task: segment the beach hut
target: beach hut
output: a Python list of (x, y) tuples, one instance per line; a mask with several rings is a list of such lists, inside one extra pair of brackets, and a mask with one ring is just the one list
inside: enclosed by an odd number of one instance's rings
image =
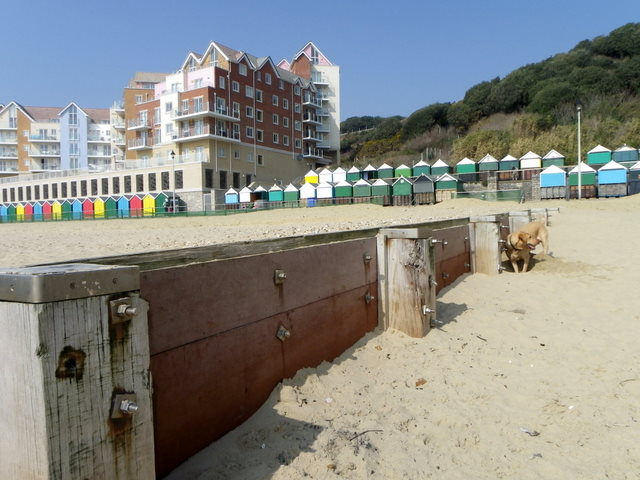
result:
[(16, 205), (14, 204), (8, 204), (6, 205), (5, 216), (7, 221), (16, 221)]
[(361, 179), (361, 172), (357, 167), (353, 166), (347, 171), (346, 176), (346, 180), (350, 182), (356, 182)]
[[(621, 164), (633, 164), (639, 160), (639, 153), (637, 149), (628, 146), (625, 144), (621, 147), (612, 152), (612, 160), (617, 162)], [(631, 165), (624, 165), (629, 167), (633, 165)]]
[(43, 218), (44, 220), (48, 220), (52, 219), (52, 202), (45, 201), (42, 205), (42, 212)]
[(117, 202), (116, 198), (109, 196), (100, 197), (104, 204), (104, 214), (106, 218), (118, 218), (118, 209)]
[(43, 219), (43, 202), (37, 202), (33, 204), (33, 219), (36, 221), (42, 221)]
[(603, 165), (607, 163), (612, 160), (612, 154), (611, 150), (601, 145), (598, 145), (586, 153), (587, 155), (586, 163), (589, 165)]
[(542, 168), (546, 168), (553, 165), (560, 167), (565, 166), (565, 156), (553, 149), (552, 148), (542, 159)]
[(104, 218), (105, 214), (105, 206), (104, 199), (100, 197), (94, 199), (93, 206), (93, 214), (95, 218)]
[(535, 175), (540, 173), (542, 166), (542, 157), (535, 152), (529, 151), (519, 159), (520, 167), (522, 171), (522, 180), (530, 180)]
[(284, 193), (282, 187), (281, 187), (276, 184), (275, 184), (269, 189), (268, 193), (268, 197), (267, 197), (269, 202), (282, 202), (284, 199)]
[(319, 183), (318, 173), (314, 170), (310, 170), (305, 174), (304, 178), (304, 182), (307, 183), (311, 183), (315, 184)]
[(565, 198), (566, 194), (566, 172), (558, 166), (554, 165), (550, 165), (541, 172), (539, 178), (539, 182), (541, 190), (541, 199), (550, 199)]
[(640, 193), (640, 161), (633, 165), (629, 168), (628, 177), (628, 195), (631, 195)]
[(452, 171), (451, 167), (441, 159), (438, 159), (431, 167), (431, 175), (438, 176), (451, 173)]
[(353, 184), (353, 203), (365, 203), (369, 202), (371, 195), (371, 185), (368, 181), (363, 179), (360, 179)]
[(94, 214), (94, 203), (93, 199), (87, 198), (82, 201), (82, 210), (83, 218), (93, 218)]
[[(311, 206), (315, 205), (316, 193), (316, 186), (311, 183), (306, 183), (300, 186), (299, 190), (300, 200), (307, 200), (307, 205)], [(308, 200), (313, 200), (311, 202)]]
[(337, 183), (348, 180), (347, 179), (347, 172), (341, 167), (337, 167), (333, 172), (333, 183)]
[(130, 215), (133, 217), (139, 217), (143, 215), (143, 197), (139, 195), (134, 195), (130, 197), (129, 204)]
[(63, 202), (57, 200), (52, 203), (52, 219), (55, 220), (59, 220), (63, 219), (62, 204)]
[(412, 182), (408, 178), (404, 177), (400, 177), (393, 182), (392, 187), (392, 204), (395, 206), (407, 206), (412, 204), (413, 186)]
[(401, 165), (395, 168), (394, 171), (394, 176), (395, 178), (399, 178), (403, 176), (409, 179), (412, 175), (412, 169), (404, 164), (401, 164)]
[(421, 160), (414, 165), (413, 164), (412, 171), (412, 175), (413, 177), (417, 177), (423, 174), (427, 175), (431, 174), (431, 167), (428, 163), (423, 160)]
[(328, 182), (322, 182), (316, 186), (316, 205), (328, 205), (333, 204), (334, 194), (334, 188), (332, 184)]
[[(594, 198), (597, 196), (596, 185), (596, 170), (582, 161), (578, 166), (574, 167), (568, 174), (568, 183), (570, 191), (570, 198), (578, 198), (578, 184), (580, 180), (582, 188), (581, 189), (581, 198)], [(580, 171), (582, 175), (578, 175)]]
[(383, 163), (377, 170), (377, 178), (385, 179), (394, 177), (394, 168), (389, 165), (385, 163)]
[(253, 195), (254, 201), (257, 200), (268, 200), (268, 192), (265, 188), (260, 185), (258, 185), (254, 190)]
[(351, 199), (353, 196), (353, 187), (350, 183), (345, 180), (335, 183), (334, 189), (335, 203), (340, 204), (346, 204), (351, 203)]
[(66, 200), (61, 201), (61, 219), (64, 220), (69, 220), (73, 218), (72, 203), (74, 202), (70, 199), (66, 199)]
[(292, 184), (290, 183), (284, 190), (283, 197), (285, 202), (295, 202), (296, 206), (300, 198), (300, 194), (299, 189)]
[(383, 179), (378, 179), (372, 184), (371, 188), (372, 202), (373, 203), (384, 205), (390, 205), (391, 201), (391, 186), (388, 182)]
[(482, 172), (485, 171), (497, 171), (499, 168), (499, 163), (497, 159), (491, 155), (487, 153), (478, 163), (478, 171)]
[(318, 176), (319, 184), (324, 183), (333, 183), (333, 174), (331, 170), (327, 167), (325, 167), (319, 172)]
[(127, 218), (130, 216), (129, 205), (129, 198), (126, 196), (122, 196), (118, 198), (116, 203), (117, 207), (117, 216), (120, 218)]
[(225, 204), (227, 209), (234, 209), (238, 207), (239, 199), (239, 195), (237, 191), (233, 188), (229, 188), (224, 194), (224, 198)]
[(362, 170), (361, 175), (365, 180), (371, 181), (377, 179), (377, 169), (370, 164), (369, 164)]
[(499, 180), (508, 181), (519, 180), (520, 176), (518, 171), (519, 165), (519, 160), (512, 155), (508, 154), (499, 161)]
[(435, 183), (433, 177), (421, 173), (413, 182), (413, 191), (415, 204), (431, 204), (435, 203)]
[(459, 188), (459, 184), (458, 180), (449, 173), (445, 173), (436, 178), (435, 183), (436, 202), (440, 202), (451, 199), (458, 190)]
[(24, 205), (22, 204), (17, 204), (15, 208), (15, 216), (17, 221), (24, 221)]
[(71, 209), (72, 217), (74, 220), (78, 220), (83, 218), (83, 205), (84, 199), (81, 199), (77, 198), (72, 201), (71, 205)]
[(477, 173), (478, 165), (472, 160), (466, 157), (460, 161), (456, 164), (455, 169), (457, 174), (460, 181), (467, 182), (473, 182), (477, 181)]
[[(160, 192), (161, 193), (154, 194), (155, 206), (155, 213), (156, 215), (160, 214), (164, 214), (166, 213), (166, 209), (165, 205), (167, 204), (168, 196), (166, 193)], [(104, 206), (107, 206), (106, 202)]]
[(253, 201), (254, 200), (253, 195), (253, 190), (248, 186), (244, 186), (239, 192), (239, 203), (243, 204), (247, 204)]
[(33, 219), (34, 208), (32, 203), (26, 203), (24, 206), (24, 220), (28, 221), (32, 221)]
[(612, 160), (600, 168), (597, 173), (598, 195), (600, 197), (619, 197), (627, 195), (627, 183), (628, 169), (624, 166), (617, 162)]
[(0, 221), (2, 222), (6, 222), (8, 221), (7, 206), (5, 205), (0, 205)]
[(155, 216), (155, 197), (149, 193), (143, 196), (142, 202), (143, 212), (143, 216)]

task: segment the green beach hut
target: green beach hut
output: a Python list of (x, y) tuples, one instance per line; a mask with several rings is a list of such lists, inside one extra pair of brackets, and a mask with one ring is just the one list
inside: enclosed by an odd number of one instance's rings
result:
[(394, 176), (394, 168), (389, 165), (385, 163), (383, 163), (377, 170), (377, 178), (384, 179), (393, 178)]
[(554, 166), (561, 167), (565, 165), (565, 156), (556, 151), (557, 150), (551, 149), (542, 159), (542, 168), (546, 168), (550, 166)]
[(412, 169), (409, 167), (403, 164), (402, 164), (394, 169), (394, 176), (395, 178), (399, 178), (403, 176), (407, 178), (411, 177), (412, 175)]
[(392, 185), (392, 199), (393, 205), (412, 205), (413, 183), (406, 177), (402, 176), (396, 180)]
[(639, 153), (637, 149), (628, 146), (625, 144), (621, 147), (612, 152), (612, 159), (616, 162), (622, 164), (627, 163), (626, 167), (630, 167), (629, 163), (633, 164), (639, 160)]
[(363, 178), (370, 181), (374, 180), (378, 178), (377, 173), (377, 169), (370, 164), (369, 164), (362, 170), (361, 174), (362, 178)]
[(592, 198), (596, 197), (596, 170), (583, 162), (581, 163), (568, 172), (568, 183), (570, 191), (570, 198), (578, 198), (578, 184), (580, 180), (582, 188), (581, 198)]
[(442, 160), (438, 159), (431, 167), (431, 175), (438, 176), (440, 176), (444, 174), (448, 174), (452, 172), (452, 170), (450, 166)]
[(353, 188), (351, 184), (345, 180), (342, 180), (334, 185), (334, 195), (336, 199), (337, 204), (351, 203), (351, 198), (353, 195)]
[(497, 159), (491, 155), (487, 153), (478, 163), (478, 171), (495, 171), (499, 169), (499, 163)]
[(281, 187), (276, 184), (275, 184), (269, 189), (267, 198), (269, 202), (280, 202), (284, 200), (284, 193), (282, 187)]
[(477, 181), (477, 173), (478, 165), (472, 160), (466, 157), (459, 161), (456, 165), (456, 172), (460, 181), (467, 182), (473, 182)]
[(589, 165), (603, 165), (607, 163), (612, 160), (612, 154), (611, 150), (601, 145), (597, 145), (587, 153), (587, 157), (586, 162)]
[(346, 178), (346, 180), (352, 182), (356, 182), (361, 179), (361, 172), (357, 167), (353, 166), (347, 171)]
[(360, 179), (353, 184), (353, 197), (370, 197), (372, 194), (372, 189), (371, 184), (367, 181), (363, 179)]
[(412, 175), (413, 177), (417, 177), (423, 174), (427, 175), (431, 174), (431, 167), (428, 163), (423, 160), (421, 160), (414, 165), (413, 164), (412, 171)]
[(390, 204), (391, 192), (391, 186), (388, 182), (383, 179), (377, 179), (371, 186), (372, 202), (377, 204), (388, 205)]
[(285, 202), (296, 202), (298, 201), (300, 197), (300, 193), (297, 187), (290, 183), (284, 190), (284, 194), (283, 197)]

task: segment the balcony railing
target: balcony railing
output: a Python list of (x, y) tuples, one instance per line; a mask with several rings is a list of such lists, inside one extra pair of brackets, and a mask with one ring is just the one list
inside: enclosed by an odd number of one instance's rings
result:
[(138, 129), (147, 129), (151, 128), (151, 124), (149, 119), (144, 119), (139, 118), (135, 119), (129, 120), (128, 124), (128, 128), (129, 130)]
[(196, 138), (201, 138), (207, 136), (211, 136), (224, 139), (239, 141), (240, 137), (239, 133), (223, 129), (212, 127), (208, 125), (204, 125), (202, 126), (189, 128), (187, 129), (183, 129), (173, 135), (173, 140), (180, 141), (190, 140)]
[(315, 132), (311, 131), (306, 131), (303, 136), (303, 140), (308, 141), (318, 142), (322, 140), (322, 138), (318, 137)]
[(321, 124), (321, 120), (315, 115), (309, 114), (305, 114), (303, 117), (303, 122), (310, 123)]
[(92, 142), (109, 143), (111, 142), (111, 138), (103, 135), (94, 135), (90, 134), (87, 138), (88, 142)]
[(240, 115), (238, 111), (232, 111), (227, 107), (222, 107), (209, 102), (205, 102), (201, 104), (193, 102), (192, 102), (185, 108), (174, 110), (171, 114), (172, 118), (179, 120), (182, 119), (210, 116), (233, 121), (236, 121), (240, 119)]
[(315, 148), (310, 148), (303, 152), (303, 157), (308, 158), (323, 158), (323, 154), (322, 150)]
[(0, 159), (17, 159), (18, 157), (17, 150), (0, 150)]
[(128, 144), (128, 148), (132, 149), (136, 149), (151, 148), (152, 146), (152, 139), (150, 138), (138, 138), (130, 140), (129, 140)]
[(59, 162), (46, 162), (42, 163), (31, 161), (29, 164), (29, 171), (33, 172), (44, 171), (56, 170), (60, 170), (60, 166)]
[(32, 134), (27, 138), (32, 142), (55, 142), (59, 141), (59, 137), (56, 135), (40, 135)]
[(124, 121), (119, 121), (117, 122), (113, 122), (112, 124), (113, 128), (118, 129), (123, 129), (125, 128), (125, 124)]
[(321, 106), (321, 101), (316, 98), (315, 96), (309, 95), (304, 95), (303, 100), (303, 105), (310, 105)]
[(35, 148), (30, 148), (28, 154), (31, 157), (59, 157), (60, 155), (60, 150), (58, 149), (51, 149), (43, 150)]
[(17, 136), (0, 136), (0, 144), (17, 144)]

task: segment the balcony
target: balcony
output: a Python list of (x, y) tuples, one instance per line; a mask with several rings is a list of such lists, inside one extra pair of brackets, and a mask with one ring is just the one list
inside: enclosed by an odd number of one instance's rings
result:
[(44, 150), (35, 148), (30, 148), (28, 154), (31, 157), (50, 157), (54, 158), (56, 157), (60, 157), (60, 153), (59, 149), (48, 149)]
[(38, 143), (39, 142), (58, 142), (60, 138), (56, 135), (39, 135), (33, 134), (28, 136), (28, 138), (30, 142)]
[(129, 120), (128, 125), (128, 130), (147, 130), (152, 128), (149, 119), (143, 118), (139, 118), (137, 119)]
[(323, 154), (322, 150), (315, 148), (309, 148), (303, 152), (303, 156), (304, 158), (317, 159), (323, 159)]
[(125, 146), (126, 144), (125, 137), (123, 136), (118, 136), (113, 139), (115, 145), (120, 146)]
[(303, 105), (311, 105), (319, 107), (321, 106), (321, 102), (314, 96), (306, 94), (305, 94), (303, 98)]
[(129, 141), (128, 146), (129, 150), (139, 150), (148, 149), (152, 148), (153, 144), (152, 138), (137, 138)]
[(311, 131), (307, 131), (304, 133), (303, 140), (305, 141), (318, 142), (322, 140), (321, 138), (317, 137), (315, 132)]
[(326, 109), (318, 109), (316, 112), (316, 114), (320, 117), (328, 117), (329, 115), (329, 111)]
[(0, 150), (0, 160), (17, 160), (18, 156), (17, 154), (17, 150), (16, 150), (2, 149), (4, 150)]
[(7, 145), (5, 144), (13, 145), (17, 145), (17, 136), (0, 136), (0, 144), (2, 144)]
[(33, 173), (55, 170), (60, 170), (60, 166), (59, 162), (55, 162), (47, 161), (37, 162), (32, 160), (29, 164), (29, 171)]
[(111, 109), (118, 111), (124, 111), (124, 102), (120, 101), (114, 101), (114, 102), (111, 107)]
[(0, 122), (0, 130), (17, 130), (17, 120), (14, 118), (9, 118), (9, 119), (8, 123), (7, 121)]
[(125, 129), (125, 125), (124, 121), (118, 121), (112, 123), (113, 128), (117, 130), (123, 130)]
[(171, 117), (176, 120), (186, 120), (209, 117), (236, 122), (240, 120), (240, 115), (238, 111), (230, 112), (227, 107), (221, 107), (208, 102), (201, 104), (190, 102), (189, 106), (186, 108), (173, 111)]
[(87, 138), (88, 143), (111, 143), (111, 137), (106, 136), (102, 135), (97, 135), (89, 134)]
[(312, 83), (316, 85), (329, 85), (329, 82), (327, 78), (323, 75), (318, 72), (312, 72), (311, 79)]
[(321, 133), (329, 133), (331, 128), (325, 125), (318, 125), (320, 126), (316, 126), (316, 132)]
[(306, 113), (303, 117), (303, 122), (305, 123), (309, 123), (317, 125), (321, 125), (321, 121), (317, 116), (312, 114)]
[(97, 158), (111, 158), (111, 152), (106, 153), (105, 151), (100, 152), (96, 150), (95, 151), (91, 150), (92, 151), (88, 151), (87, 155), (88, 157)]
[(238, 142), (240, 141), (239, 133), (235, 133), (226, 129), (221, 129), (206, 125), (206, 126), (183, 129), (177, 134), (173, 134), (173, 140), (178, 143), (204, 139), (214, 139)]

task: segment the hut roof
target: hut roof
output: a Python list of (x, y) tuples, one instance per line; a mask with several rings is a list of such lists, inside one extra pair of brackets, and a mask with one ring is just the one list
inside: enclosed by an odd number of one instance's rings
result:
[(437, 167), (449, 167), (449, 165), (442, 160), (440, 159), (438, 159), (432, 166), (432, 168)]
[(247, 186), (243, 187), (240, 191), (240, 193), (251, 193), (252, 191), (250, 187)]
[(334, 185), (336, 187), (351, 187), (352, 185), (351, 183), (345, 180), (341, 180)]
[(438, 182), (443, 181), (458, 181), (458, 179), (447, 173), (441, 175), (434, 181)]
[(255, 188), (254, 192), (265, 192), (266, 190), (265, 188), (260, 185), (259, 185)]
[(591, 173), (595, 172), (595, 169), (594, 169), (582, 161), (581, 163), (568, 172), (571, 173), (577, 173), (579, 172), (579, 168), (581, 165), (580, 171), (583, 173)]
[(637, 149), (627, 146), (629, 145), (624, 144), (624, 145), (615, 150), (616, 152), (629, 151), (636, 151)]
[(391, 169), (393, 168), (389, 165), (385, 163), (383, 163), (379, 168), (378, 166), (378, 170), (385, 169)]
[(371, 185), (374, 186), (389, 186), (388, 182), (387, 182), (383, 179), (378, 179)]
[(396, 170), (401, 169), (409, 169), (409, 167), (407, 165), (403, 164), (399, 165), (401, 166), (396, 167)]
[(611, 152), (611, 150), (601, 145), (598, 145), (592, 149), (586, 153), (596, 153)]
[(628, 169), (632, 170), (639, 170), (640, 168), (640, 161), (637, 162)]
[(476, 163), (472, 160), (466, 157), (457, 163), (457, 165), (467, 165), (474, 164)]
[(541, 159), (541, 156), (534, 152), (530, 151), (528, 152), (520, 158), (520, 160), (539, 159)]
[(348, 171), (348, 173), (359, 173), (360, 171), (356, 166), (352, 166)]
[(542, 158), (544, 159), (548, 159), (565, 158), (565, 156), (556, 151), (557, 150), (552, 149)]
[(225, 195), (228, 194), (237, 194), (238, 192), (233, 188), (229, 188), (225, 193)]
[(317, 176), (317, 172), (312, 169), (313, 170), (309, 170), (305, 175), (306, 176)]
[(412, 183), (409, 179), (402, 175), (398, 179), (393, 182), (393, 186), (394, 185), (398, 183)]
[(297, 192), (298, 190), (298, 188), (294, 186), (294, 185), (290, 183), (284, 190), (286, 192)]
[(561, 173), (565, 174), (566, 172), (561, 168), (555, 165), (552, 165), (542, 170), (541, 175), (544, 174), (554, 174)]
[(334, 170), (334, 173), (346, 173), (346, 171), (341, 167), (339, 167)]
[(509, 154), (508, 154), (499, 161), (511, 161), (518, 160), (517, 158)]
[(427, 175), (423, 173), (424, 174), (420, 174), (414, 181), (414, 184), (417, 183), (431, 182), (432, 183), (434, 182), (434, 178), (431, 176)]
[(283, 190), (282, 187), (281, 187), (276, 184), (275, 184), (269, 189), (270, 193), (272, 191), (281, 191)]
[(627, 170), (627, 168), (619, 163), (612, 160), (604, 165), (599, 169), (600, 171), (605, 170)]
[(365, 171), (376, 171), (377, 169), (370, 164), (369, 164), (362, 170)]
[(478, 163), (494, 163), (499, 161), (496, 158), (489, 154), (485, 155)]
[(354, 183), (353, 186), (370, 186), (370, 184), (367, 180), (363, 179), (360, 179)]
[(302, 185), (301, 184), (300, 191), (307, 190), (315, 190), (316, 188), (316, 186), (314, 184), (310, 183), (306, 183)]
[(431, 166), (428, 163), (423, 160), (421, 160), (415, 164), (414, 163), (414, 167), (421, 166)]

